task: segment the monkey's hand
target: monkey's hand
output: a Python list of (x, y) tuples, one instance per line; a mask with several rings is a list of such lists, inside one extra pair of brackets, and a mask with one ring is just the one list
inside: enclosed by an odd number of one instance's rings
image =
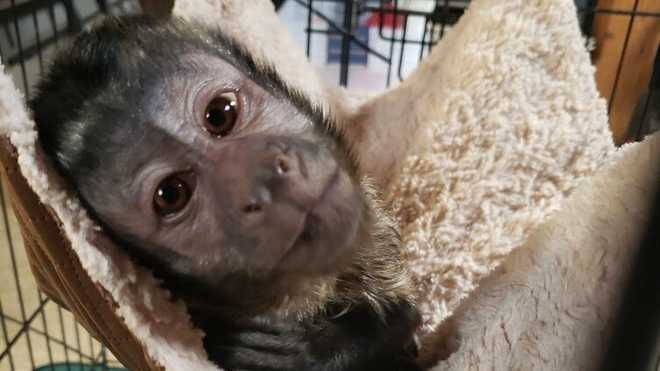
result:
[(408, 304), (402, 304), (388, 309), (385, 318), (379, 317), (369, 308), (356, 308), (340, 316), (334, 317), (320, 317), (307, 321), (277, 321), (261, 317), (233, 323), (222, 327), (222, 331), (207, 331), (204, 344), (210, 358), (228, 370), (301, 371), (421, 371), (415, 362), (416, 350), (412, 335), (419, 321), (419, 315), (415, 308)]

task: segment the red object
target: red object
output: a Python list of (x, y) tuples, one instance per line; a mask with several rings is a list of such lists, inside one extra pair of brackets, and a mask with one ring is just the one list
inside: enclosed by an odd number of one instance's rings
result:
[(403, 20), (403, 15), (394, 15), (392, 2), (384, 5), (385, 10), (381, 12), (382, 11), (374, 11), (367, 21), (367, 27), (379, 27), (381, 26), (391, 28), (395, 28), (397, 29), (401, 27)]

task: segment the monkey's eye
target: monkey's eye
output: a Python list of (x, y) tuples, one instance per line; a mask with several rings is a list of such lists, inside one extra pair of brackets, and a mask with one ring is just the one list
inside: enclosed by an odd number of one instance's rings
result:
[(236, 123), (238, 115), (238, 107), (236, 95), (232, 93), (225, 93), (212, 99), (209, 103), (205, 111), (204, 118), (204, 124), (207, 131), (213, 135), (220, 137), (228, 135), (234, 127)]
[(161, 216), (166, 216), (174, 214), (182, 210), (188, 203), (191, 197), (191, 192), (190, 188), (180, 175), (172, 175), (172, 176), (165, 178), (158, 186), (154, 195), (153, 202), (155, 212)]

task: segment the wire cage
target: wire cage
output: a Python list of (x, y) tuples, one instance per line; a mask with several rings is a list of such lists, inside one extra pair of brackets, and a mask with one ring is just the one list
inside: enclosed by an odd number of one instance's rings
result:
[[(78, 371), (119, 369), (121, 366), (103, 346), (95, 340), (76, 322), (71, 314), (46, 297), (37, 287), (30, 271), (18, 225), (9, 207), (3, 185), (0, 189), (1, 222), (2, 235), (0, 239), (0, 370)], [(119, 0), (74, 1), (70, 0), (1, 0), (0, 5), (0, 53), (5, 69), (25, 96), (29, 97), (35, 84), (54, 53), (67, 36), (80, 31), (84, 25), (102, 14), (123, 14), (139, 12), (137, 1)]]
[[(273, 0), (281, 15), (314, 63), (319, 64), (325, 77), (349, 88), (385, 89), (401, 82), (450, 30), (470, 4), (470, 0)], [(597, 80), (600, 91), (607, 100), (615, 139), (619, 143), (638, 139), (660, 127), (660, 58), (657, 53), (660, 42), (660, 3), (655, 0), (575, 0), (586, 47), (591, 49), (594, 64), (598, 67)], [(19, 229), (2, 188), (0, 188), (1, 223), (0, 254), (0, 370), (120, 370), (121, 366), (103, 346), (97, 342), (64, 310), (38, 290), (30, 272)], [(105, 14), (127, 14), (141, 12), (137, 0), (0, 0), (0, 56), (7, 71), (27, 98), (54, 52), (66, 37), (79, 31), (90, 21)]]
[[(306, 12), (305, 33), (301, 40), (310, 58), (318, 60), (326, 77), (350, 88), (362, 88), (363, 70), (382, 71), (379, 75), (371, 76), (369, 80), (380, 78), (379, 88), (387, 88), (403, 80), (456, 23), (471, 1), (467, 0), (279, 0), (278, 4), (283, 9), (297, 7)], [(592, 51), (592, 59), (597, 68), (596, 81), (602, 95), (607, 99), (613, 134), (617, 144), (640, 139), (660, 126), (658, 102), (660, 98), (660, 58), (657, 53), (660, 42), (660, 3), (656, 0), (575, 0), (578, 18), (585, 40), (585, 46)], [(335, 64), (334, 69), (326, 64)]]

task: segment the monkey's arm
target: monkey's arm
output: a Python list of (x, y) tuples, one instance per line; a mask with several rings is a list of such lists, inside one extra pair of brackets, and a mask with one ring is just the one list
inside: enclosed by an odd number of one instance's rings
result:
[(369, 308), (356, 308), (336, 318), (320, 317), (301, 322), (295, 321), (275, 321), (264, 318), (255, 318), (247, 321), (221, 323), (216, 321), (213, 328), (206, 327), (205, 347), (211, 359), (229, 370), (256, 370), (291, 371), (297, 370), (324, 371), (417, 371), (421, 369), (415, 364), (416, 348), (413, 339), (413, 333), (420, 320), (417, 310), (408, 303), (389, 308), (384, 319), (379, 317)]

